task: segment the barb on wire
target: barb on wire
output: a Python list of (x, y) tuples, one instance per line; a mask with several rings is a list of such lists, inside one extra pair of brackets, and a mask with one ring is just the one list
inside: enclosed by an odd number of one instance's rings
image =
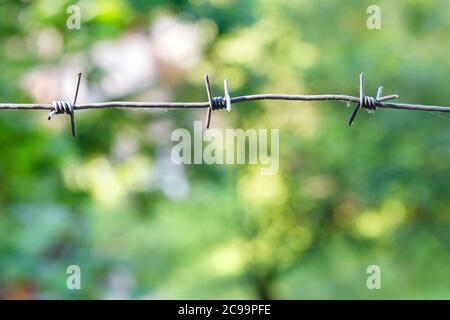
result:
[(133, 102), (115, 101), (99, 103), (93, 103), (77, 104), (77, 99), (80, 86), (81, 74), (78, 74), (74, 97), (71, 103), (67, 101), (55, 101), (51, 104), (28, 104), (0, 103), (0, 110), (4, 109), (27, 110), (49, 110), (48, 119), (50, 120), (55, 114), (69, 114), (71, 122), (72, 134), (76, 138), (75, 111), (82, 110), (112, 108), (131, 108), (135, 109), (162, 108), (172, 109), (179, 108), (186, 109), (203, 108), (207, 108), (206, 125), (207, 130), (210, 126), (212, 111), (225, 109), (230, 113), (232, 104), (261, 100), (309, 101), (342, 101), (356, 104), (355, 108), (349, 119), (349, 125), (353, 124), (357, 114), (360, 109), (365, 109), (372, 112), (380, 108), (410, 110), (417, 110), (435, 112), (450, 112), (450, 107), (416, 104), (386, 102), (389, 100), (398, 99), (399, 95), (395, 95), (382, 96), (383, 87), (379, 87), (376, 97), (368, 96), (365, 95), (364, 81), (364, 74), (360, 73), (359, 84), (359, 97), (347, 95), (337, 94), (307, 95), (271, 94), (260, 94), (240, 96), (232, 98), (229, 93), (228, 80), (224, 80), (224, 97), (218, 96), (213, 96), (208, 75), (204, 77), (208, 100), (207, 102)]
[(65, 113), (70, 115), (72, 133), (73, 137), (77, 137), (75, 122), (75, 112), (74, 114), (75, 107), (77, 100), (80, 84), (82, 74), (80, 72), (77, 77), (76, 89), (75, 90), (73, 99), (72, 103), (71, 103), (67, 101), (55, 101), (53, 102), (54, 110), (51, 110), (48, 115), (48, 120), (51, 120), (54, 115), (59, 114), (63, 114)]
[(213, 97), (211, 89), (208, 75), (205, 75), (204, 79), (208, 98), (208, 107), (206, 121), (206, 129), (209, 129), (212, 111), (226, 108), (230, 113), (231, 109), (231, 99), (229, 93), (228, 84), (228, 80), (224, 80), (224, 97)]
[(360, 91), (359, 102), (356, 103), (356, 106), (349, 120), (350, 127), (354, 121), (357, 114), (360, 109), (363, 108), (374, 111), (378, 109), (380, 102), (389, 100), (393, 99), (397, 99), (400, 97), (397, 95), (391, 95), (382, 97), (383, 86), (379, 86), (376, 98), (369, 96), (365, 96), (364, 83), (364, 75), (362, 72), (360, 75)]

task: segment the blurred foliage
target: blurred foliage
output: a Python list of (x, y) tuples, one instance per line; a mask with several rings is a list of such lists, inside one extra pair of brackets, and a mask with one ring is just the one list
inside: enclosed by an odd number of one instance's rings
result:
[[(171, 130), (178, 127), (192, 128), (192, 120), (204, 118), (203, 111), (132, 111), (112, 110), (78, 113), (79, 138), (72, 139), (64, 116), (47, 123), (44, 113), (31, 111), (1, 111), (0, 118), (0, 298), (261, 298), (309, 299), (314, 298), (439, 298), (450, 298), (450, 132), (448, 115), (382, 109), (374, 115), (360, 113), (352, 129), (345, 124), (351, 111), (339, 102), (298, 103), (265, 101), (237, 105), (232, 113), (214, 112), (213, 125), (218, 128), (280, 128), (280, 173), (274, 176), (260, 176), (256, 166), (171, 166), (167, 159)], [(295, 1), (179, 0), (17, 1), (0, 1), (0, 101), (30, 102), (46, 95), (46, 81), (56, 81), (54, 69), (72, 57), (83, 55), (89, 89), (98, 88), (104, 73), (116, 69), (115, 59), (102, 69), (93, 49), (100, 43), (112, 43), (134, 33), (168, 41), (169, 48), (155, 64), (156, 79), (150, 87), (145, 82), (131, 91), (115, 95), (103, 90), (101, 98), (192, 101), (206, 99), (201, 75), (209, 71), (216, 92), (221, 92), (221, 79), (228, 77), (232, 95), (262, 92), (285, 93), (357, 93), (359, 71), (366, 72), (367, 92), (375, 92), (377, 85), (384, 85), (386, 94), (398, 93), (405, 102), (448, 105), (450, 9), (448, 0), (378, 1), (382, 14), (382, 30), (367, 30), (367, 8), (373, 1)], [(199, 29), (199, 58), (186, 67), (183, 61), (163, 60), (186, 46), (183, 41), (173, 42), (165, 32), (152, 32), (162, 17)], [(82, 269), (82, 291), (66, 290), (66, 268), (73, 263)], [(366, 289), (366, 268), (373, 263), (382, 269), (382, 290)], [(81, 6), (82, 29), (68, 31), (66, 7), (72, 3)], [(40, 79), (32, 81), (36, 94), (32, 95), (26, 80), (32, 70), (42, 70)], [(82, 90), (79, 101), (87, 102)], [(68, 76), (75, 81), (75, 71)]]

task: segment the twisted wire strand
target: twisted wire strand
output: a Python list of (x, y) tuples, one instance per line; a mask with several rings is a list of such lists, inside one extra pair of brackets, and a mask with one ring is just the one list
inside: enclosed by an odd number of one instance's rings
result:
[(71, 121), (72, 135), (76, 136), (75, 120), (74, 119), (75, 111), (116, 108), (123, 109), (151, 109), (155, 108), (174, 109), (196, 109), (207, 108), (206, 128), (209, 128), (212, 111), (226, 109), (231, 112), (231, 105), (250, 101), (269, 100), (300, 101), (340, 101), (353, 103), (357, 104), (349, 120), (349, 125), (351, 125), (355, 119), (356, 115), (360, 109), (364, 109), (374, 111), (380, 108), (390, 109), (411, 110), (415, 110), (433, 112), (450, 112), (450, 107), (419, 104), (399, 103), (387, 102), (400, 97), (397, 95), (382, 96), (382, 87), (379, 87), (376, 97), (365, 95), (364, 88), (364, 74), (360, 73), (360, 93), (359, 97), (347, 95), (337, 94), (305, 95), (279, 94), (259, 94), (230, 97), (229, 93), (227, 80), (224, 81), (224, 96), (213, 96), (207, 74), (204, 79), (208, 98), (208, 102), (140, 102), (114, 101), (98, 103), (90, 103), (78, 104), (76, 103), (80, 86), (81, 72), (77, 79), (76, 89), (74, 95), (73, 102), (57, 100), (50, 104), (32, 104), (0, 103), (0, 110), (49, 110), (48, 120), (50, 120), (54, 115), (63, 114), (69, 114)]
[[(86, 103), (74, 105), (73, 107), (74, 111), (83, 110), (108, 109), (110, 108), (125, 109), (156, 109), (160, 108), (165, 109), (202, 109), (209, 107), (209, 102), (139, 102), (117, 101), (109, 101), (111, 102), (91, 103)], [(231, 104), (236, 104), (253, 101), (266, 100), (303, 101), (338, 101), (354, 103), (358, 103), (361, 99), (355, 96), (336, 94), (310, 95), (274, 94), (256, 94), (252, 95), (237, 96), (231, 98)], [(435, 112), (450, 112), (450, 107), (442, 106), (419, 104), (381, 102), (376, 106), (379, 108), (406, 110), (413, 110)], [(32, 103), (28, 104), (14, 103), (0, 103), (0, 110), (45, 110), (49, 111), (54, 109), (53, 104)]]

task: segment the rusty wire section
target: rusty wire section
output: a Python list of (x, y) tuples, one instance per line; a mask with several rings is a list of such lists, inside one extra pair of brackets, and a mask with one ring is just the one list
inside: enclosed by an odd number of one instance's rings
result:
[(364, 73), (360, 74), (359, 84), (360, 92), (358, 97), (346, 95), (334, 94), (312, 95), (270, 94), (260, 94), (240, 96), (231, 98), (228, 87), (228, 81), (224, 80), (224, 96), (213, 96), (208, 75), (204, 77), (208, 100), (207, 102), (131, 102), (115, 101), (99, 103), (93, 103), (77, 104), (77, 100), (81, 77), (81, 72), (77, 78), (73, 101), (55, 101), (51, 104), (28, 104), (0, 103), (0, 109), (29, 110), (49, 110), (48, 119), (50, 120), (54, 115), (63, 114), (69, 114), (71, 122), (72, 134), (76, 138), (76, 132), (75, 119), (74, 115), (76, 110), (115, 108), (146, 109), (158, 108), (177, 109), (184, 109), (207, 108), (206, 124), (205, 128), (208, 129), (210, 125), (212, 111), (224, 109), (231, 112), (231, 105), (244, 102), (262, 100), (308, 101), (323, 101), (330, 100), (347, 102), (356, 104), (355, 108), (349, 119), (349, 125), (351, 126), (355, 119), (357, 114), (360, 109), (365, 109), (372, 112), (380, 108), (395, 109), (429, 111), (434, 112), (450, 112), (450, 107), (414, 104), (386, 102), (386, 101), (399, 98), (397, 94), (385, 96), (382, 96), (383, 87), (379, 87), (376, 97), (369, 96), (365, 95), (364, 84)]

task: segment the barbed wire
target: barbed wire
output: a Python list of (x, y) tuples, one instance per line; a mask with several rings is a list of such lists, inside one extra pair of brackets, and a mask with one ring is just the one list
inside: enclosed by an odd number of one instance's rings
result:
[(354, 121), (359, 110), (364, 109), (373, 112), (380, 108), (392, 109), (413, 110), (436, 112), (450, 112), (450, 107), (429, 105), (401, 103), (385, 102), (394, 99), (398, 99), (399, 95), (395, 94), (382, 97), (383, 87), (379, 86), (376, 97), (365, 95), (364, 80), (364, 74), (360, 73), (359, 84), (359, 97), (354, 96), (338, 94), (306, 95), (278, 94), (259, 94), (231, 97), (229, 93), (228, 84), (227, 80), (224, 81), (224, 96), (213, 96), (208, 75), (204, 77), (208, 100), (207, 102), (138, 102), (116, 101), (97, 103), (91, 103), (77, 104), (77, 99), (80, 86), (81, 76), (81, 72), (77, 76), (76, 88), (72, 102), (66, 101), (55, 101), (51, 104), (34, 104), (0, 103), (0, 110), (49, 110), (48, 119), (51, 120), (54, 115), (65, 114), (70, 115), (72, 134), (75, 138), (77, 135), (75, 120), (75, 111), (80, 110), (105, 109), (107, 108), (138, 109), (150, 109), (154, 108), (175, 109), (186, 109), (207, 108), (206, 123), (206, 130), (210, 127), (212, 111), (225, 109), (230, 113), (232, 104), (261, 100), (309, 101), (341, 101), (356, 104), (355, 108), (349, 119), (348, 124), (351, 126)]

